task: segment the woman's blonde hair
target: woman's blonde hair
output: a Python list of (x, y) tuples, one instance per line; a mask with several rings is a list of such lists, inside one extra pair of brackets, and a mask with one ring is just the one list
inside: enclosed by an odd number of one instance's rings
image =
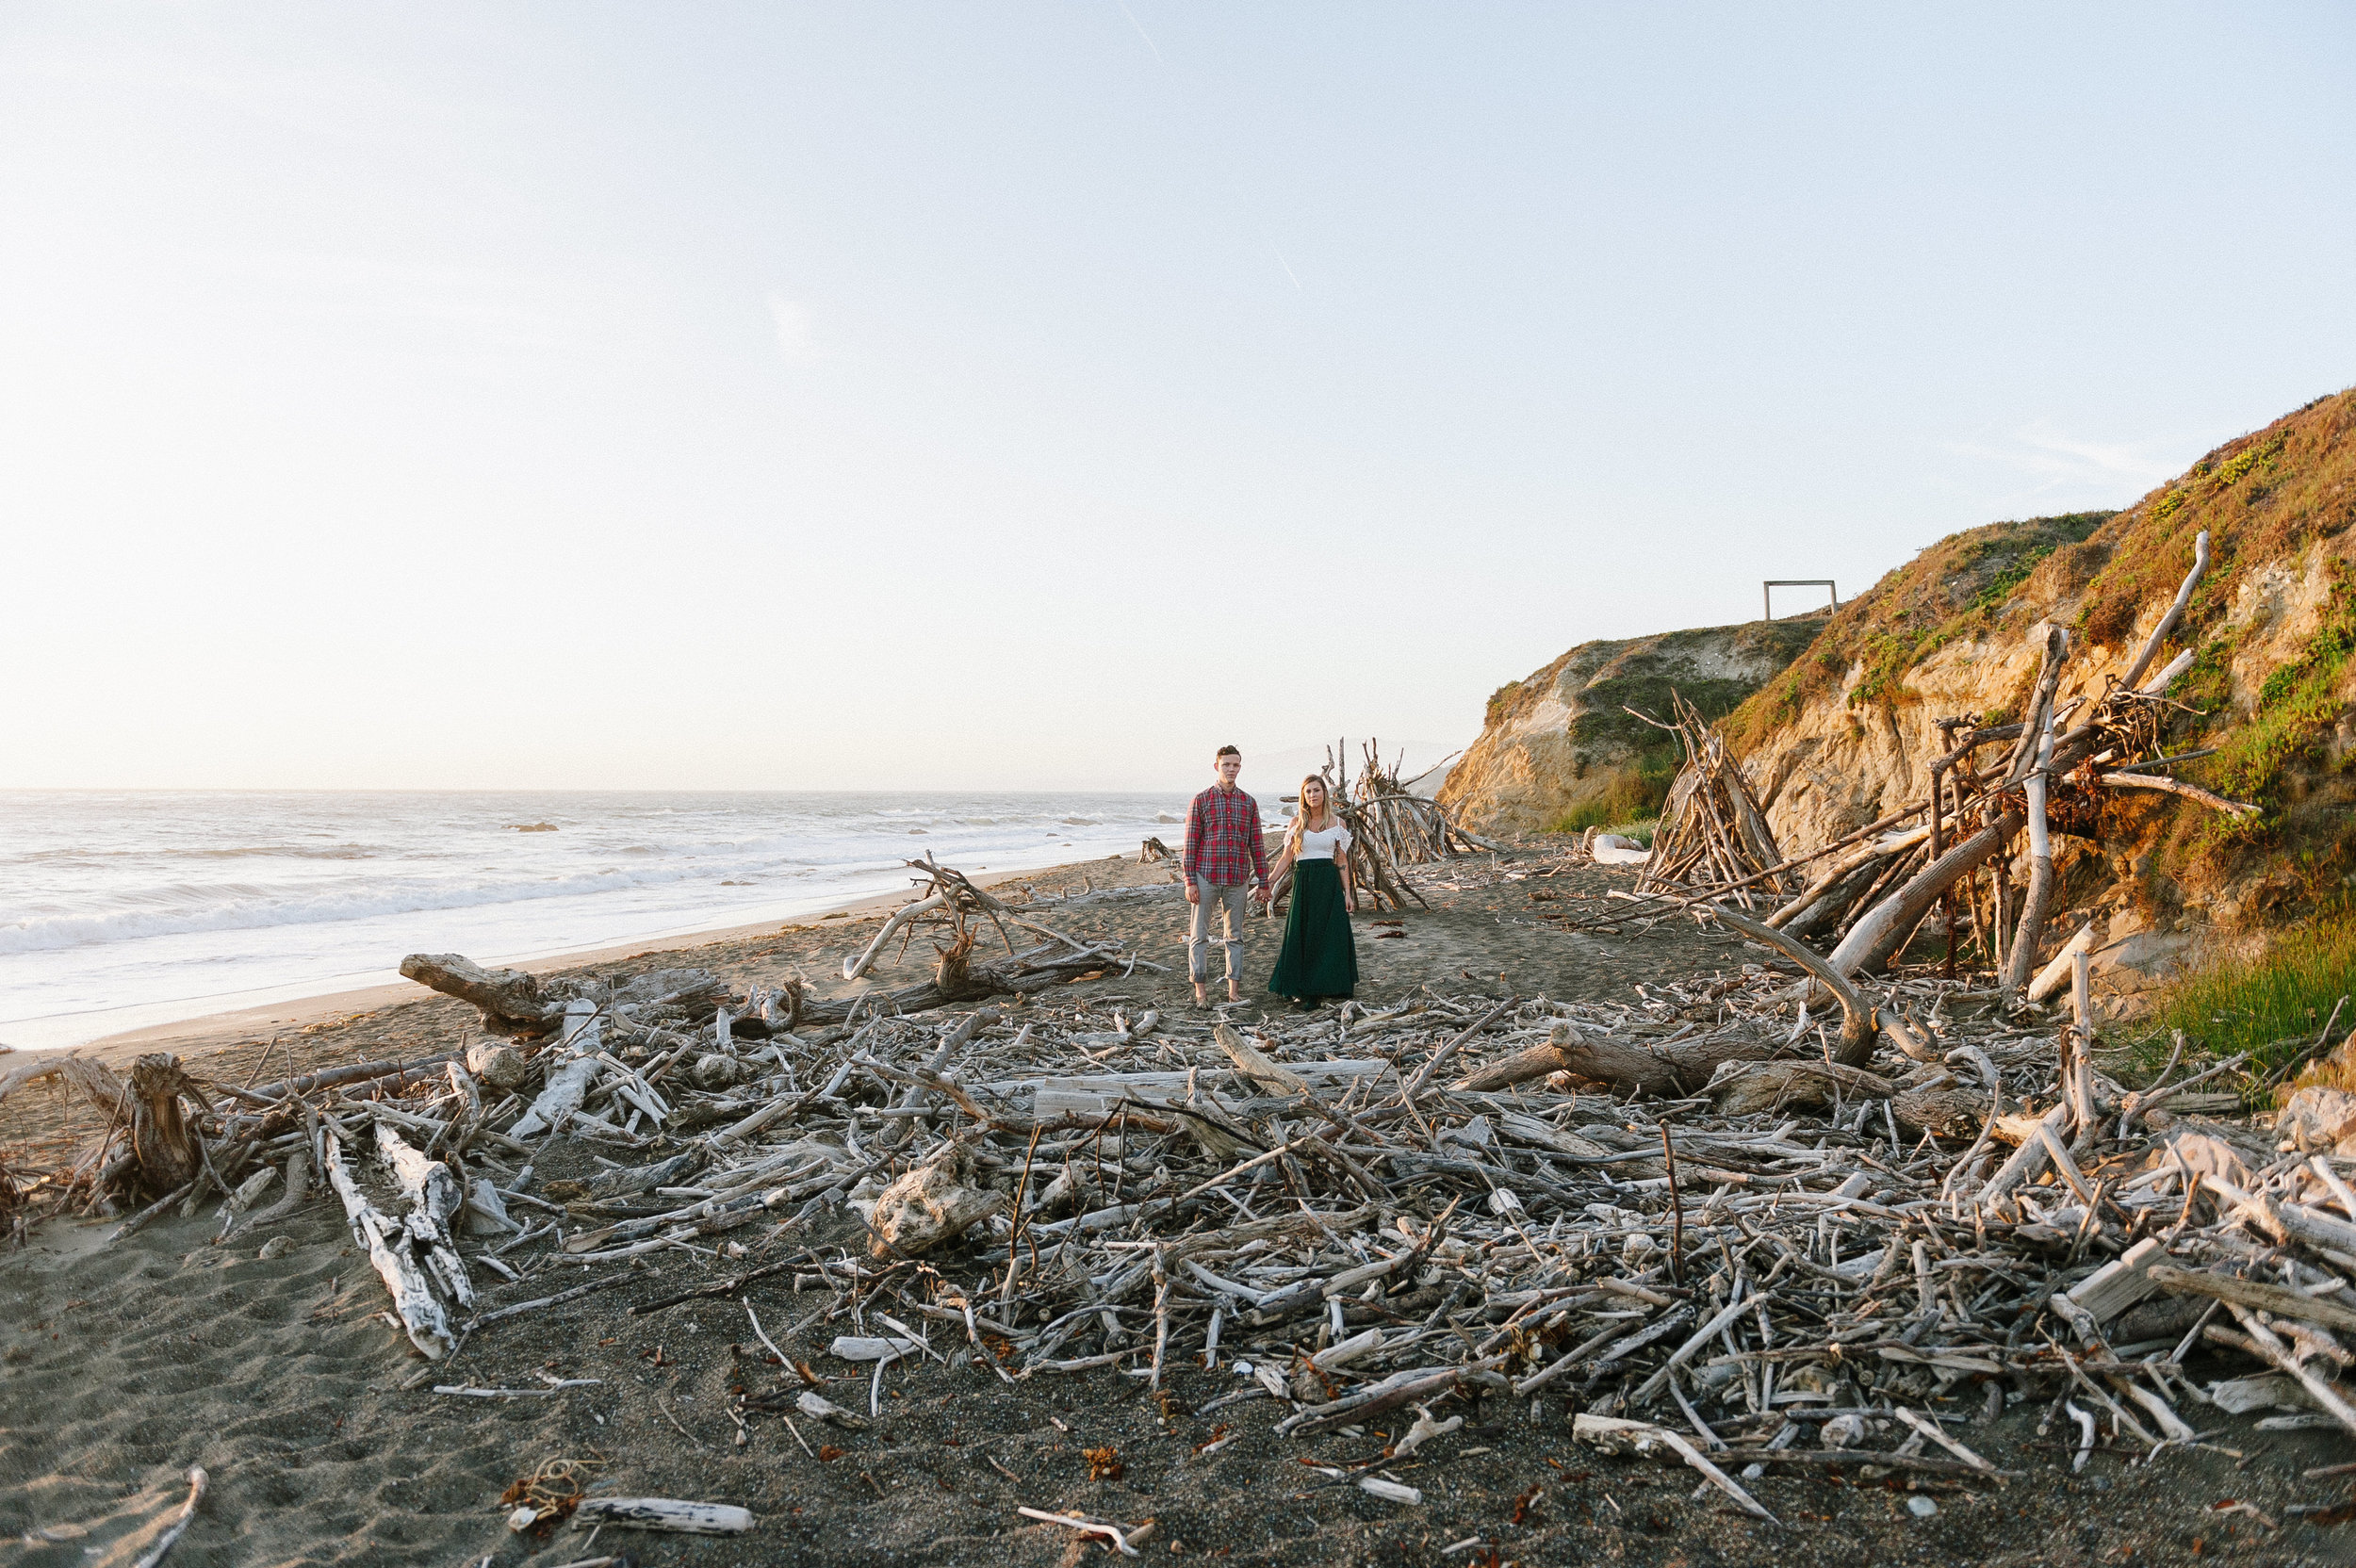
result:
[(1307, 792), (1311, 785), (1317, 785), (1323, 795), (1321, 831), (1334, 825), (1339, 818), (1334, 807), (1332, 789), (1320, 774), (1312, 774), (1304, 777), (1300, 787), (1299, 806), (1286, 840), (1285, 852), (1297, 856), (1308, 823)]

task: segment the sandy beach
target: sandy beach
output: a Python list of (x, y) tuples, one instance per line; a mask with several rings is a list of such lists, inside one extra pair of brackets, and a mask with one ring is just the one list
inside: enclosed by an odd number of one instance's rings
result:
[[(108, 1223), (51, 1221), (0, 1263), (0, 1527), (26, 1565), (130, 1565), (177, 1514), (191, 1464), (207, 1470), (211, 1487), (173, 1563), (1021, 1563), (1072, 1568), (1111, 1549), (1016, 1511), (1023, 1507), (1156, 1523), (1144, 1556), (1272, 1563), (1612, 1560), (1673, 1567), (1764, 1561), (1759, 1524), (1698, 1500), (1684, 1468), (1574, 1446), (1560, 1405), (1478, 1399), (1451, 1452), (1397, 1470), (1425, 1499), (1407, 1510), (1329, 1479), (1317, 1464), (1362, 1462), (1396, 1428), (1297, 1443), (1273, 1436), (1267, 1403), (1196, 1414), (1239, 1387), (1234, 1368), (1174, 1367), (1161, 1396), (1114, 1368), (1010, 1381), (923, 1357), (894, 1364), (875, 1389), (883, 1418), (850, 1432), (791, 1415), (731, 1415), (740, 1390), (775, 1380), (761, 1337), (827, 1371), (829, 1398), (866, 1410), (867, 1370), (826, 1359), (826, 1276), (793, 1266), (729, 1298), (679, 1299), (744, 1264), (675, 1251), (592, 1268), (549, 1256), (513, 1284), (483, 1277), (486, 1311), (588, 1283), (609, 1287), (472, 1333), (452, 1362), (426, 1364), (388, 1324), (385, 1295), (331, 1199), (316, 1199), (293, 1218), (219, 1249), (211, 1218), (168, 1217), (111, 1247)], [(2213, 1421), (2220, 1446), (2155, 1468), (2071, 1476), (2026, 1404), (1968, 1432), (1976, 1450), (2035, 1478), (1998, 1491), (1939, 1488), (1936, 1522), (1917, 1518), (1902, 1486), (1778, 1473), (1751, 1484), (1782, 1519), (1773, 1555), (1791, 1563), (2184, 1561), (2198, 1551), (2255, 1562), (2325, 1560), (2269, 1552), (2255, 1521), (2211, 1512), (2229, 1494), (2282, 1514), (2299, 1467), (2343, 1457), (2328, 1432), (2250, 1433), (2247, 1420)], [(1568, 934), (1540, 923), (1513, 858), (1477, 857), (1421, 877), (1433, 907), (1361, 923), (1362, 999), (1377, 1006), (1422, 992), (1634, 1001), (1636, 986), (1728, 972), (1745, 959), (1739, 943), (1682, 923), (1627, 938)], [(169, 1046), (213, 1077), (241, 1078), (450, 1050), (474, 1016), (462, 1003), (422, 993), (363, 1010), (339, 998), (314, 1019), (273, 1014), (274, 1037), (220, 1020), (163, 1039), (108, 1042), (108, 1054)], [(1125, 859), (1009, 879), (1061, 929), (1127, 941), (1170, 973), (1108, 976), (1071, 988), (1073, 1003), (1186, 1012), (1183, 906), (1167, 868)], [(606, 1493), (730, 1503), (756, 1516), (747, 1535), (717, 1538), (563, 1527), (547, 1535), (509, 1533), (501, 1494), (559, 1462)], [(842, 960), (874, 935), (873, 909), (596, 962), (611, 973), (695, 962), (745, 986), (798, 973), (835, 996)], [(0, 1135), (41, 1143), (90, 1129), (89, 1118), (42, 1090), (0, 1106)], [(787, 1260), (863, 1246), (858, 1220), (834, 1210), (793, 1233)], [(538, 1156), (536, 1181), (586, 1180), (609, 1165), (591, 1144), (559, 1139)], [(1545, 898), (1601, 897), (1630, 873), (1557, 869)], [(922, 940), (857, 987), (906, 985), (930, 964)], [(1265, 976), (1275, 931), (1255, 922), (1248, 963)], [(2229, 1455), (2264, 1445), (2271, 1462), (2242, 1476)], [(1503, 1544), (1497, 1556), (1443, 1550), (1470, 1536)], [(1231, 1016), (1252, 1021), (1274, 1001), (1262, 993)]]

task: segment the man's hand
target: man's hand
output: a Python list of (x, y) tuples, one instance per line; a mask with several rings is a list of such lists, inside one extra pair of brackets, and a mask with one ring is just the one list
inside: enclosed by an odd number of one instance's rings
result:
[(1187, 882), (1185, 887), (1185, 899), (1190, 905), (1195, 905), (1199, 903), (1199, 890), (1196, 884), (1192, 882)]

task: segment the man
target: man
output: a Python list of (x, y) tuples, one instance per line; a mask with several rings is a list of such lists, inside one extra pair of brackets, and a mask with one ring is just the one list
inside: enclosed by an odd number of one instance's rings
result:
[(1209, 923), (1214, 906), (1221, 913), (1229, 1001), (1240, 1001), (1241, 935), (1249, 896), (1255, 890), (1264, 899), (1268, 892), (1268, 874), (1260, 812), (1254, 799), (1235, 785), (1242, 760), (1238, 747), (1225, 745), (1216, 755), (1217, 782), (1195, 796), (1189, 809), (1183, 858), (1185, 895), (1192, 908), (1188, 947), (1189, 968), (1197, 1007), (1207, 1006)]

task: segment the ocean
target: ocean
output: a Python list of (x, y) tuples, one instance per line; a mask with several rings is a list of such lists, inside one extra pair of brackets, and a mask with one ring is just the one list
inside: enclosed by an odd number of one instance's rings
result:
[(1023, 792), (0, 792), (0, 1042), (22, 1049), (66, 1047), (128, 1030), (398, 980), (399, 959), (412, 952), (458, 952), (483, 963), (502, 963), (795, 917), (909, 885), (905, 860), (926, 853), (967, 873), (1023, 871), (1124, 852), (1157, 834), (1177, 849), (1186, 794)]

